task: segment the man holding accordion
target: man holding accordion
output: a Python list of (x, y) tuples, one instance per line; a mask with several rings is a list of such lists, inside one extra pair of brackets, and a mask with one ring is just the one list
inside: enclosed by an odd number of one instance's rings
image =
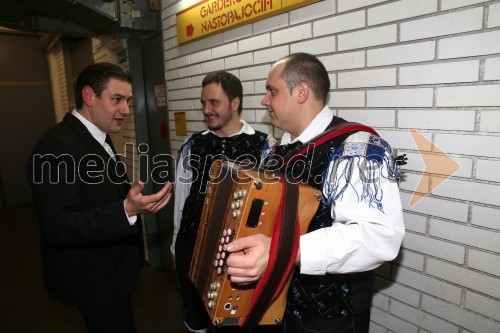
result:
[[(299, 247), (294, 262), (295, 266), (288, 294), (283, 328), (284, 332), (368, 332), (369, 328), (374, 269), (397, 256), (405, 231), (398, 184), (399, 178), (398, 167), (388, 143), (379, 137), (374, 130), (363, 125), (350, 123), (334, 115), (326, 104), (330, 86), (329, 76), (324, 66), (315, 56), (305, 53), (295, 53), (282, 58), (271, 67), (266, 84), (266, 93), (261, 103), (267, 107), (273, 125), (285, 131), (281, 140), (262, 158), (261, 167), (278, 172), (288, 181), (305, 183), (322, 191), (323, 197), (306, 233), (300, 237)], [(250, 284), (260, 280), (266, 271), (270, 255), (271, 237), (257, 234), (237, 239), (227, 245), (227, 250), (230, 254), (227, 260), (227, 272), (232, 282), (238, 284)]]

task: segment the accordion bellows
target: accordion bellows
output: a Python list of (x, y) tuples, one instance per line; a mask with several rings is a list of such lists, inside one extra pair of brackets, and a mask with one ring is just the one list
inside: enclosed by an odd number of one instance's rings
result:
[[(306, 232), (308, 226), (318, 207), (322, 192), (305, 184), (289, 184), (283, 178), (268, 171), (252, 168), (229, 161), (216, 160), (212, 165), (206, 191), (205, 201), (190, 269), (190, 278), (199, 292), (212, 323), (217, 326), (248, 326), (281, 324), (286, 305), (286, 297), (291, 278), (291, 270), (296, 254), (291, 247), (298, 248), (298, 235)], [(275, 260), (274, 271), (266, 275), (269, 280), (263, 281), (265, 292), (259, 293), (262, 289), (258, 283), (244, 285), (232, 284), (226, 271), (225, 261), (228, 255), (224, 246), (235, 239), (259, 233), (273, 237), (271, 249), (274, 245), (277, 229), (280, 234), (280, 243)], [(287, 233), (280, 231), (291, 227), (296, 229)], [(282, 228), (277, 228), (276, 223), (282, 224)]]

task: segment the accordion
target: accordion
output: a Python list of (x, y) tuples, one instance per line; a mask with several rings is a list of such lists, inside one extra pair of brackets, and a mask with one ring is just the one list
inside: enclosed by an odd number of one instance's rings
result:
[[(232, 326), (251, 327), (257, 325), (273, 325), (281, 323), (286, 305), (287, 290), (290, 283), (300, 235), (306, 232), (308, 226), (318, 207), (322, 192), (305, 184), (291, 183), (269, 171), (253, 168), (230, 161), (216, 160), (211, 167), (202, 214), (189, 274), (191, 279), (201, 296), (212, 323), (217, 326)], [(259, 233), (272, 237), (269, 261), (265, 272), (257, 283), (246, 285), (239, 285), (231, 282), (227, 273), (225, 262), (228, 255), (224, 246), (235, 239)]]

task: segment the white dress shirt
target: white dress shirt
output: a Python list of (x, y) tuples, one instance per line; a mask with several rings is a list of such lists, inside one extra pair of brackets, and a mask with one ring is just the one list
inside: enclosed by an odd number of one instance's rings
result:
[[(70, 113), (83, 123), (83, 125), (87, 128), (90, 133), (104, 148), (107, 151), (111, 158), (116, 159), (115, 155), (111, 148), (107, 142), (105, 142), (106, 137), (106, 133), (101, 130), (96, 126), (85, 118), (75, 109)], [(129, 216), (124, 208), (125, 213), (131, 226), (135, 225), (137, 219), (137, 215)]]
[[(386, 261), (390, 261), (397, 256), (405, 231), (399, 189), (396, 182), (382, 181), (377, 185), (379, 193), (383, 193), (380, 210), (365, 199), (360, 196), (366, 186), (362, 181), (360, 174), (355, 167), (351, 177), (347, 181), (343, 171), (347, 166), (347, 159), (342, 159), (340, 163), (330, 163), (323, 187), (323, 197), (331, 203), (331, 215), (335, 220), (332, 226), (324, 228), (300, 236), (300, 270), (302, 274), (317, 275), (360, 272), (374, 269)], [(304, 143), (323, 132), (333, 119), (334, 113), (326, 106), (294, 141), (299, 140)], [(367, 142), (371, 134), (364, 132), (358, 132), (349, 136), (346, 142), (363, 144)], [(290, 133), (284, 133), (280, 145), (290, 143)], [(384, 175), (388, 174), (387, 166), (384, 162), (380, 173)], [(352, 164), (356, 166), (362, 157), (353, 157)], [(390, 150), (385, 153), (390, 154)]]

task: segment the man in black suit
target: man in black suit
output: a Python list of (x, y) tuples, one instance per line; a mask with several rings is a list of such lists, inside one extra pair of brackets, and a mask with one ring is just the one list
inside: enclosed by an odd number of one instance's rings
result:
[(156, 194), (142, 195), (144, 185), (141, 181), (132, 189), (122, 163), (116, 155), (108, 133), (116, 133), (120, 131), (125, 118), (130, 113), (128, 104), (132, 96), (131, 77), (117, 65), (106, 63), (96, 63), (85, 68), (77, 78), (75, 90), (76, 108), (42, 137), (35, 147), (27, 163), (27, 176), (32, 188), (34, 200), (41, 224), (41, 252), (45, 287), (54, 298), (78, 308), (90, 333), (127, 333), (136, 331), (131, 304), (131, 294), (138, 284), (143, 255), (143, 246), (139, 213), (156, 213), (170, 201), (172, 184), (168, 183)]

